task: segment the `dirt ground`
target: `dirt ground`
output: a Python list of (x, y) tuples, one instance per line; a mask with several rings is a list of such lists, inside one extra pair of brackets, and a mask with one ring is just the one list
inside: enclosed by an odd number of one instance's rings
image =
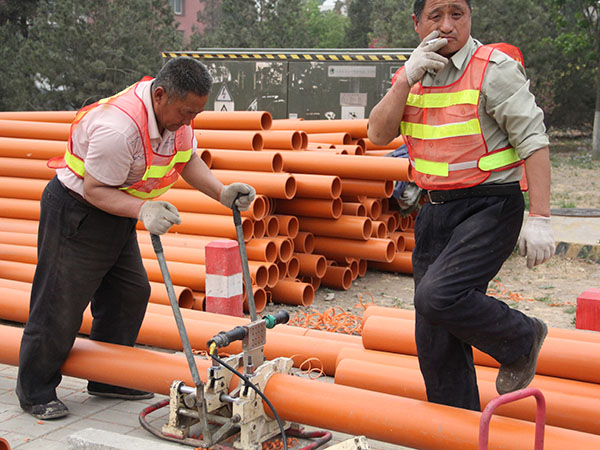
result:
[[(556, 256), (546, 263), (531, 270), (526, 267), (525, 259), (514, 253), (505, 263), (497, 277), (497, 282), (490, 283), (489, 289), (495, 289), (496, 297), (532, 316), (542, 318), (550, 327), (575, 328), (576, 298), (590, 287), (600, 287), (600, 264), (564, 256)], [(590, 158), (591, 140), (585, 136), (566, 139), (558, 138), (551, 144), (552, 178), (551, 208), (600, 208), (600, 163)], [(296, 311), (302, 317), (311, 311), (323, 312), (335, 306), (337, 315), (343, 310), (360, 317), (364, 310), (360, 302), (407, 309), (413, 309), (413, 280), (411, 275), (389, 273), (369, 270), (365, 276), (354, 281), (348, 291), (334, 290), (322, 287), (316, 291), (313, 304), (308, 308), (283, 306), (293, 315)], [(283, 305), (268, 305), (264, 313), (277, 311)]]

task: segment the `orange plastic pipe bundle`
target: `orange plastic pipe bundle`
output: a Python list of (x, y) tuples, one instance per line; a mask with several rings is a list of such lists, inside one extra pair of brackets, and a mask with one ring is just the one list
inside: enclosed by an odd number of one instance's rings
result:
[(373, 180), (367, 180), (343, 178), (341, 179), (342, 189), (342, 195), (347, 196), (356, 196), (365, 195), (369, 197), (382, 197), (386, 198), (391, 196), (393, 192), (394, 184), (393, 180), (383, 180), (379, 181)]
[[(391, 366), (358, 360), (344, 359), (336, 366), (335, 383), (342, 385), (426, 401), (427, 397), (424, 382), (417, 365), (411, 368), (405, 367)], [(598, 399), (580, 396), (567, 395), (559, 391), (543, 390), (546, 403), (546, 424), (589, 433), (600, 434), (600, 412), (597, 407)], [(534, 422), (536, 417), (536, 403), (533, 397), (501, 406), (495, 413), (502, 416)], [(492, 400), (498, 396), (495, 387), (495, 380), (480, 380), (478, 382), (482, 410)]]
[(368, 266), (378, 270), (411, 274), (413, 273), (412, 262), (412, 251), (404, 251), (402, 252), (395, 253), (392, 260), (388, 262), (376, 261), (368, 260)]
[(336, 219), (326, 219), (314, 217), (298, 217), (300, 230), (313, 233), (316, 236), (325, 236), (352, 239), (367, 240), (371, 236), (372, 222), (369, 218), (365, 217), (343, 215)]
[(321, 284), (324, 286), (333, 288), (341, 290), (348, 290), (351, 286), (353, 280), (352, 273), (349, 267), (340, 266), (332, 265), (327, 265), (325, 273), (321, 280)]
[(413, 177), (410, 172), (408, 159), (404, 158), (384, 158), (372, 156), (339, 155), (316, 152), (281, 152), (285, 172), (332, 175), (336, 175), (343, 178), (350, 178), (374, 180), (389, 180), (412, 181)]
[(329, 200), (321, 199), (295, 198), (291, 200), (279, 200), (276, 202), (275, 211), (279, 214), (284, 214), (300, 216), (317, 217), (333, 219), (341, 217), (343, 201), (339, 198)]
[[(588, 357), (600, 353), (600, 344), (590, 342), (574, 341), (560, 338), (548, 337), (544, 342), (538, 360), (536, 373), (551, 376), (596, 383), (600, 383), (600, 359)], [(377, 316), (372, 316), (364, 322), (362, 335), (365, 348), (375, 350), (416, 355), (416, 345), (414, 339), (414, 321), (410, 320)], [(499, 363), (489, 356), (474, 348), (474, 360), (475, 364), (498, 367)]]
[(5, 112), (0, 112), (0, 120), (16, 120), (27, 121), (44, 122), (71, 123), (76, 114), (76, 111), (9, 111)]
[(337, 144), (344, 145), (350, 145), (352, 142), (352, 138), (349, 133), (345, 132), (334, 132), (330, 133), (307, 133), (309, 143), (327, 143), (337, 145)]
[(265, 149), (297, 150), (301, 149), (303, 145), (303, 136), (299, 131), (293, 130), (278, 130), (274, 131), (265, 131), (261, 132)]
[(235, 149), (240, 150), (248, 150), (253, 151), (262, 150), (264, 145), (262, 137), (260, 133), (251, 131), (210, 130), (196, 130), (194, 133), (198, 144), (198, 148)]
[(18, 177), (27, 178), (32, 178), (49, 180), (54, 177), (56, 171), (47, 167), (45, 160), (19, 158), (5, 157), (0, 157), (0, 176)]
[(332, 175), (295, 174), (293, 174), (297, 186), (296, 197), (303, 197), (317, 199), (334, 199), (340, 197), (343, 185), (339, 177)]
[(64, 123), (39, 122), (15, 120), (8, 120), (0, 119), (0, 136), (6, 137), (51, 140), (67, 141), (69, 136), (70, 124)]
[[(250, 184), (256, 189), (257, 193), (266, 195), (272, 198), (281, 199), (289, 199), (293, 198), (297, 190), (297, 185), (294, 176), (288, 173), (272, 173), (262, 172), (223, 170), (212, 170), (213, 174), (224, 184), (229, 184), (235, 182), (242, 182)], [(175, 185), (179, 187), (179, 181)]]
[(333, 238), (320, 236), (315, 236), (315, 245), (314, 252), (325, 256), (330, 259), (336, 259), (349, 257), (353, 258), (387, 262), (393, 259), (395, 252), (395, 246), (394, 241), (387, 239), (383, 239), (371, 238), (365, 241), (350, 239)]
[(267, 289), (272, 295), (273, 302), (293, 305), (304, 306), (306, 307), (311, 305), (314, 299), (314, 289), (310, 284), (292, 280), (282, 279), (272, 288)]
[(325, 274), (327, 267), (327, 263), (325, 257), (321, 255), (312, 254), (304, 253), (294, 253), (294, 255), (297, 259), (299, 263), (299, 274), (303, 276), (322, 278)]
[(66, 149), (66, 142), (49, 140), (20, 138), (0, 137), (0, 157), (7, 157), (47, 160), (51, 158), (63, 155)]
[(280, 153), (276, 152), (248, 152), (241, 154), (239, 150), (213, 149), (203, 149), (200, 153), (201, 158), (208, 164), (210, 162), (210, 169), (239, 170), (249, 171), (272, 172), (276, 173), (283, 171), (283, 160)]
[[(150, 302), (166, 305), (170, 305), (170, 301), (167, 292), (166, 287), (163, 283), (155, 282), (150, 282), (151, 288)], [(178, 303), (181, 308), (191, 308), (193, 304), (193, 294), (191, 289), (187, 287), (174, 285), (173, 287)]]
[(367, 133), (368, 119), (354, 120), (307, 120), (291, 121), (287, 119), (273, 120), (271, 130), (299, 130), (308, 133), (337, 133), (342, 132), (349, 133), (354, 138), (367, 138)]
[(203, 111), (194, 118), (192, 125), (194, 129), (229, 130), (270, 130), (272, 123), (272, 117), (270, 113), (265, 111), (230, 111), (226, 112), (214, 111)]

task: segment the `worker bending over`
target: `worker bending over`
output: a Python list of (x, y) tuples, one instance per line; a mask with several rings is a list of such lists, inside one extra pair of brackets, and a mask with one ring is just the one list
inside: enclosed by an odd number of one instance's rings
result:
[(520, 187), (523, 160), (529, 187), (529, 216), (521, 234), (520, 247), (529, 268), (547, 261), (554, 253), (554, 240), (549, 217), (550, 167), (548, 141), (543, 122), (543, 112), (536, 104), (522, 65), (505, 53), (513, 51), (518, 59), (519, 50), (502, 43), (502, 50), (482, 44), (470, 36), (472, 7), (470, 0), (415, 0), (412, 18), (421, 42), (411, 55), (389, 91), (372, 111), (369, 120), (368, 136), (375, 144), (386, 144), (401, 133), (409, 147), (409, 156), (417, 185), (426, 191), (427, 202), (423, 205), (415, 224), (415, 246), (412, 256), (415, 287), (416, 339), (420, 368), (424, 378), (429, 401), (474, 410), (481, 410), (473, 359), (472, 346), (494, 357), (501, 365), (496, 382), (497, 391), (501, 394), (527, 387), (535, 374), (537, 358), (548, 327), (538, 318), (531, 318), (486, 294), (488, 284), (515, 248), (523, 220), (524, 202)]
[[(139, 218), (150, 233), (158, 235), (166, 233), (172, 225), (181, 223), (177, 208), (168, 202), (153, 200), (172, 186), (180, 174), (188, 184), (230, 208), (239, 193), (243, 195), (235, 203), (242, 210), (247, 209), (255, 196), (255, 189), (243, 183), (221, 184), (195, 152), (196, 144), (191, 123), (194, 117), (204, 110), (212, 82), (206, 66), (190, 57), (168, 60), (155, 79), (147, 77), (116, 95), (83, 108), (77, 114), (72, 124), (67, 150), (64, 157), (49, 164), (59, 170), (42, 193), (38, 240), (38, 262), (31, 292), (30, 313), (22, 338), (16, 392), (23, 410), (40, 419), (54, 419), (69, 414), (66, 405), (57, 398), (56, 389), (61, 380), (61, 367), (68, 355), (82, 322), (83, 313), (90, 302), (93, 316), (90, 339), (129, 346), (134, 346), (144, 316), (150, 293), (150, 287), (137, 242), (136, 225)], [(89, 381), (88, 392), (92, 395), (134, 400), (152, 397), (152, 393)]]

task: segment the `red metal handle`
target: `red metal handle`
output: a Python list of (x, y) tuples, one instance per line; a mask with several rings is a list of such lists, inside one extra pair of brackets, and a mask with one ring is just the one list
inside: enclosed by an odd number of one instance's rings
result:
[(492, 416), (494, 412), (500, 405), (508, 403), (531, 396), (535, 397), (537, 405), (534, 450), (543, 450), (544, 442), (544, 435), (546, 411), (546, 404), (545, 399), (542, 393), (539, 389), (530, 387), (496, 397), (488, 403), (482, 414), (479, 430), (479, 450), (488, 450), (489, 427)]

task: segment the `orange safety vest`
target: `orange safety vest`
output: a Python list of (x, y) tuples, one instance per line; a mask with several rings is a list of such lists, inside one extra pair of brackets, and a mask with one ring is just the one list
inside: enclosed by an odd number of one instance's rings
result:
[(465, 71), (459, 79), (450, 85), (437, 87), (423, 87), (419, 81), (413, 86), (408, 97), (400, 129), (409, 150), (410, 161), (414, 171), (415, 182), (422, 188), (433, 190), (442, 190), (464, 188), (478, 185), (487, 179), (492, 171), (504, 170), (516, 167), (522, 163), (515, 149), (511, 147), (489, 150), (482, 133), (478, 113), (479, 98), (484, 77), (492, 52), (497, 48), (523, 63), (519, 49), (508, 44), (494, 44), (479, 47), (471, 58)]
[(154, 152), (151, 146), (148, 128), (148, 112), (143, 101), (135, 91), (140, 82), (153, 80), (151, 77), (145, 77), (139, 82), (112, 96), (98, 101), (79, 110), (74, 119), (71, 126), (67, 149), (62, 157), (52, 159), (48, 161), (48, 167), (57, 169), (67, 167), (78, 177), (83, 178), (85, 174), (84, 160), (72, 152), (72, 139), (74, 131), (85, 115), (95, 108), (101, 105), (110, 105), (119, 109), (129, 116), (137, 126), (143, 144), (146, 168), (141, 180), (127, 187), (118, 188), (129, 194), (142, 199), (148, 199), (158, 197), (169, 189), (177, 180), (186, 163), (191, 159), (193, 148), (193, 131), (190, 125), (183, 126), (176, 131), (174, 152), (170, 155), (161, 155)]

